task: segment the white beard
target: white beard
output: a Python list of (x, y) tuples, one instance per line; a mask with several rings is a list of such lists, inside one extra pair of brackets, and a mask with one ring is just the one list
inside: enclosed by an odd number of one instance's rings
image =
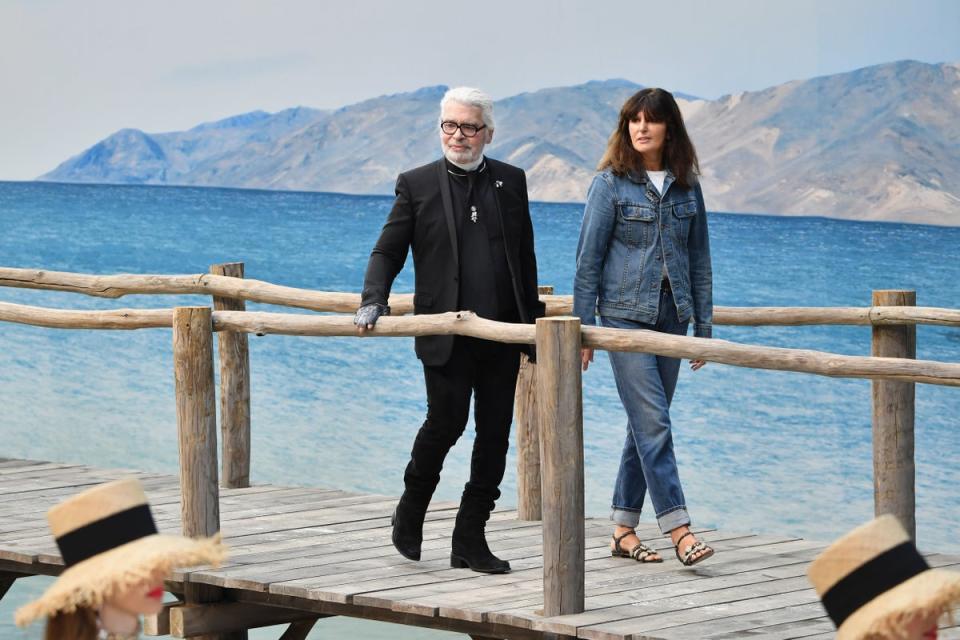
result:
[(472, 160), (468, 160), (464, 161), (467, 154), (463, 153), (457, 153), (449, 150), (443, 145), (441, 145), (444, 157), (450, 162), (462, 170), (467, 171), (471, 171), (477, 168), (482, 162), (484, 157), (481, 149), (476, 158)]

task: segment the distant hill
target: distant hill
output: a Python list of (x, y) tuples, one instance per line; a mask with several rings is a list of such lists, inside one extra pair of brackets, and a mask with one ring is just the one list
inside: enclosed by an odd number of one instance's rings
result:
[[(903, 61), (706, 100), (676, 92), (700, 157), (707, 205), (711, 210), (901, 221), (960, 226), (960, 65)], [(272, 114), (258, 111), (200, 125), (184, 132), (150, 134), (134, 129), (121, 130), (39, 178), (52, 181), (217, 186), (391, 194), (397, 173), (440, 156), (436, 125), (438, 102), (447, 87), (435, 86), (411, 92), (378, 97), (331, 111), (299, 107)], [(553, 201), (582, 201), (622, 102), (642, 86), (623, 80), (609, 80), (523, 93), (496, 102), (497, 131), (487, 154), (527, 169), (531, 199)]]

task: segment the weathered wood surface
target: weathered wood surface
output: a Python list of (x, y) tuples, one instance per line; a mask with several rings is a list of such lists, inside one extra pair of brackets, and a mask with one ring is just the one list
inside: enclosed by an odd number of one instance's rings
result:
[[(195, 294), (228, 298), (320, 311), (353, 314), (359, 305), (360, 295), (355, 293), (327, 292), (283, 286), (259, 280), (230, 278), (229, 274), (155, 275), (133, 274), (97, 275), (30, 269), (0, 267), (0, 287), (10, 287), (65, 291), (106, 298), (117, 298), (131, 294)], [(718, 307), (714, 308), (713, 324), (758, 326), (811, 325), (930, 324), (960, 327), (960, 310), (926, 307), (903, 308), (882, 306), (860, 307)], [(572, 311), (572, 295), (554, 295), (541, 291), (541, 299), (546, 305), (548, 316), (570, 315)], [(405, 315), (413, 312), (413, 294), (392, 294), (389, 300), (392, 315)]]
[(580, 319), (572, 317), (539, 318), (536, 323), (538, 415), (541, 428), (541, 467), (543, 494), (543, 569), (544, 613), (549, 616), (582, 612), (584, 605), (584, 476), (581, 367)]
[[(512, 574), (489, 576), (449, 568), (449, 541), (457, 504), (440, 502), (431, 506), (424, 529), (423, 561), (412, 563), (391, 552), (389, 518), (396, 498), (317, 488), (258, 486), (244, 489), (220, 488), (221, 526), (233, 553), (223, 569), (197, 568), (175, 572), (166, 587), (197, 607), (178, 612), (177, 632), (234, 628), (232, 610), (255, 624), (278, 620), (304, 619), (290, 627), (288, 638), (302, 638), (315, 617), (342, 615), (458, 632), (478, 637), (532, 639), (556, 635), (607, 640), (632, 638), (697, 639), (816, 637), (833, 631), (805, 578), (806, 566), (824, 545), (791, 537), (697, 530), (718, 551), (715, 557), (691, 570), (670, 558), (671, 544), (649, 523), (638, 528), (639, 535), (666, 556), (663, 564), (645, 565), (609, 556), (610, 522), (600, 519), (585, 520), (585, 609), (576, 615), (544, 616), (542, 534), (539, 523), (518, 520), (514, 511), (495, 511), (487, 527), (492, 547), (515, 566)], [(44, 519), (47, 508), (91, 484), (134, 475), (144, 483), (160, 532), (180, 532), (179, 485), (175, 476), (32, 461), (0, 460), (0, 511), (0, 553), (0, 584), (17, 575), (58, 574), (62, 565)], [(960, 568), (960, 557), (934, 554), (926, 559), (934, 567)], [(201, 600), (227, 597), (227, 601), (263, 605), (269, 609), (216, 604), (204, 609)], [(958, 638), (960, 628), (943, 630), (941, 637)]]
[[(890, 513), (897, 517), (912, 537), (916, 537), (915, 506), (915, 453), (914, 438), (915, 416), (915, 383), (890, 380), (874, 380), (872, 384), (872, 432), (875, 515)], [(916, 326), (873, 326), (871, 355), (876, 356), (912, 359), (916, 357)], [(883, 291), (873, 291), (873, 304), (916, 306), (916, 291)]]
[[(250, 392), (250, 367), (248, 334), (222, 331), (217, 336), (220, 375), (221, 481), (224, 487), (235, 488), (249, 486), (251, 451)], [(236, 278), (244, 278), (244, 263), (227, 263), (210, 266), (211, 273)], [(214, 310), (245, 311), (245, 301), (236, 299), (214, 296)]]
[(219, 520), (217, 480), (216, 419), (213, 361), (213, 337), (211, 329), (211, 310), (207, 307), (181, 307), (174, 310), (173, 334), (174, 371), (181, 485), (183, 489), (182, 502), (183, 536), (213, 536), (219, 529)]

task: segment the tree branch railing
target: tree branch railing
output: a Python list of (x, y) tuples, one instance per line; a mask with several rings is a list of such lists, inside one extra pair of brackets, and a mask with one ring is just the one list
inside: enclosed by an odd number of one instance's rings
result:
[[(268, 282), (213, 274), (175, 275), (96, 275), (29, 269), (0, 267), (0, 287), (22, 288), (80, 293), (89, 296), (114, 299), (134, 294), (165, 295), (204, 295), (325, 312), (352, 313), (359, 307), (360, 295), (355, 293), (317, 291), (274, 284)], [(960, 327), (960, 310), (929, 307), (874, 306), (870, 307), (730, 307), (716, 306), (712, 323), (720, 325), (755, 326), (855, 325), (865, 326), (915, 324), (953, 326)], [(556, 295), (541, 295), (541, 300), (546, 304), (548, 316), (568, 315), (572, 313), (572, 296)], [(413, 313), (413, 294), (392, 294), (389, 301), (392, 315), (407, 315)]]
[[(609, 351), (644, 352), (670, 357), (701, 360), (740, 367), (805, 373), (833, 377), (884, 379), (948, 386), (960, 386), (960, 364), (923, 360), (843, 355), (811, 350), (740, 344), (724, 340), (670, 335), (653, 331), (582, 327), (582, 346)], [(411, 337), (435, 335), (458, 335), (515, 344), (536, 344), (535, 326), (494, 321), (481, 318), (469, 311), (402, 317), (382, 316), (374, 329), (365, 333), (363, 337)], [(63, 329), (139, 329), (172, 327), (174, 309), (88, 311), (64, 310), (0, 302), (0, 321)], [(212, 331), (265, 335), (358, 337), (352, 317), (240, 311), (212, 311)]]
[[(544, 610), (547, 616), (581, 612), (584, 605), (583, 525), (582, 396), (579, 354), (580, 345), (610, 351), (633, 351), (752, 368), (873, 380), (874, 495), (876, 513), (895, 513), (915, 535), (914, 460), (914, 388), (916, 383), (960, 387), (960, 364), (916, 359), (916, 324), (960, 327), (960, 310), (915, 306), (914, 291), (875, 291), (871, 307), (714, 307), (714, 324), (747, 326), (856, 325), (873, 327), (872, 357), (852, 356), (811, 350), (763, 346), (637, 330), (581, 327), (578, 318), (564, 317), (572, 311), (572, 298), (540, 292), (550, 317), (537, 320), (537, 326), (495, 322), (464, 312), (412, 316), (412, 294), (394, 294), (390, 299), (393, 315), (383, 318), (364, 337), (406, 337), (432, 335), (461, 335), (509, 343), (537, 344), (538, 365), (523, 374), (517, 396), (528, 404), (522, 428), (539, 430), (540, 482), (524, 482), (530, 491), (544, 494), (521, 499), (520, 518), (544, 520)], [(214, 297), (214, 311), (207, 307), (164, 309), (69, 310), (0, 302), (0, 322), (64, 329), (127, 330), (173, 328), (178, 426), (181, 449), (181, 474), (185, 528), (206, 533), (216, 528), (217, 473), (215, 452), (209, 445), (215, 434), (212, 354), (213, 332), (220, 332), (220, 360), (222, 415), (235, 424), (222, 423), (224, 486), (246, 486), (249, 481), (249, 358), (245, 335), (358, 336), (351, 317), (235, 310), (247, 301), (328, 312), (353, 313), (361, 301), (358, 294), (311, 291), (243, 278), (242, 263), (212, 266), (213, 274), (181, 275), (93, 275), (0, 267), (0, 286), (72, 292), (114, 299), (130, 294), (194, 294)]]

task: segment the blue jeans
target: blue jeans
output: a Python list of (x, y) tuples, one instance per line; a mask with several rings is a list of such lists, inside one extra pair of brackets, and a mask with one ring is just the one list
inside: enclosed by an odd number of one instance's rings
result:
[[(611, 518), (618, 526), (637, 527), (645, 495), (649, 491), (660, 529), (664, 533), (690, 523), (674, 455), (669, 410), (679, 373), (680, 359), (645, 353), (610, 351), (609, 355), (619, 394), (628, 418), (628, 427), (613, 497)], [(623, 329), (647, 329), (678, 335), (686, 335), (688, 322), (679, 320), (672, 293), (665, 289), (660, 296), (658, 317), (655, 325), (602, 315), (600, 321), (603, 327)]]

